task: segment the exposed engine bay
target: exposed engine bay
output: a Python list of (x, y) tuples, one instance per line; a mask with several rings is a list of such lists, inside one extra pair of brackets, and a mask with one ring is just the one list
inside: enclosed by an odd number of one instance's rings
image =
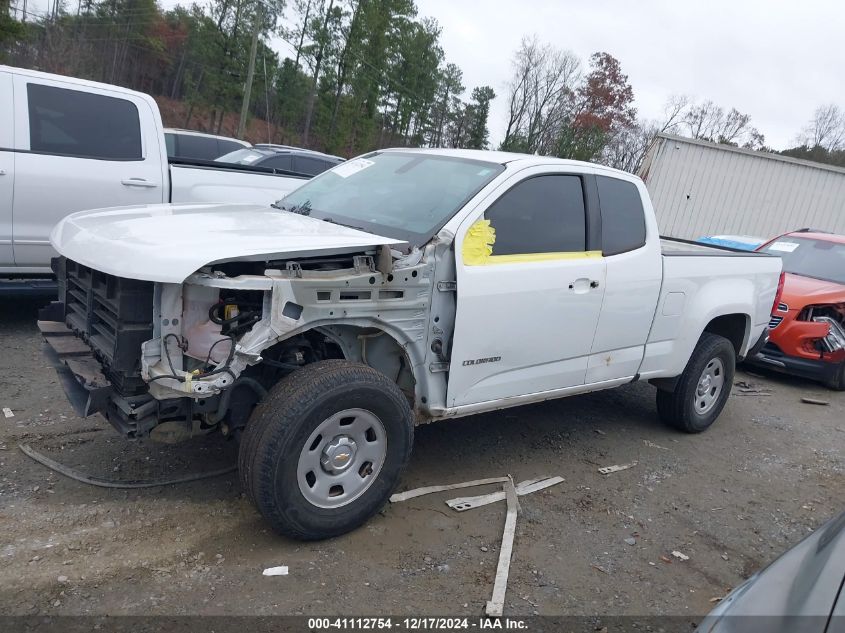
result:
[[(54, 260), (61, 298), (42, 313), (42, 321), (60, 322), (88, 347), (78, 350), (77, 362), (68, 363), (54, 337), (42, 327), (46, 338), (88, 393), (77, 397), (76, 409), (84, 416), (100, 411), (116, 428), (129, 437), (150, 436), (157, 441), (174, 442), (218, 430), (229, 435), (244, 427), (255, 404), (284, 376), (307, 364), (326, 359), (346, 359), (365, 363), (394, 378), (409, 400), (423, 405), (418, 417), (428, 418), (425, 405), (435, 399), (445, 403), (445, 332), (451, 332), (455, 311), (454, 291), (435, 292), (435, 250), (447, 248), (436, 240), (408, 255), (387, 248), (355, 254), (280, 261), (219, 263), (202, 268), (180, 284), (132, 280), (105, 274), (61, 257)], [(437, 366), (431, 371), (413, 371), (427, 362)], [(428, 384), (417, 385), (417, 374)], [(450, 277), (455, 271), (438, 271)]]

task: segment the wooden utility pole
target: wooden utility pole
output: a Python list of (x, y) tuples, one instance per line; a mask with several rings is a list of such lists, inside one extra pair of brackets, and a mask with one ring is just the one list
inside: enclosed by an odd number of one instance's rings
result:
[(259, 3), (254, 17), (253, 32), (247, 76), (244, 92), (239, 124), (237, 134), (238, 139), (243, 139), (251, 96), (252, 83), (253, 83), (257, 50), (258, 37), (263, 13), (263, 5)]

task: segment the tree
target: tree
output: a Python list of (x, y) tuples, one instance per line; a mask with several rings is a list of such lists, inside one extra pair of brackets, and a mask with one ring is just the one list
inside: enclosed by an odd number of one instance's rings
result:
[(799, 139), (802, 144), (810, 148), (820, 147), (832, 152), (845, 148), (845, 113), (835, 103), (817, 107), (812, 118), (803, 130)]
[(700, 139), (712, 142), (737, 146), (741, 144), (751, 148), (762, 147), (764, 139), (757, 129), (750, 125), (751, 119), (749, 115), (740, 113), (736, 108), (732, 108), (727, 112), (712, 101), (708, 100), (698, 105), (691, 103), (682, 118), (683, 123), (689, 136), (695, 139)]
[(590, 161), (597, 159), (607, 145), (611, 143), (616, 135), (625, 133), (635, 126), (636, 118), (636, 111), (632, 105), (634, 97), (632, 88), (628, 82), (628, 77), (622, 72), (620, 63), (609, 53), (596, 53), (591, 56), (590, 71), (582, 85), (577, 89), (577, 111), (570, 125), (562, 131), (558, 138), (556, 154), (561, 157)]
[(562, 128), (570, 125), (575, 109), (575, 96), (578, 84), (581, 79), (581, 61), (571, 52), (557, 49), (550, 45), (540, 43), (536, 37), (523, 39), (513, 61), (513, 75), (508, 87), (508, 120), (504, 139), (500, 149), (533, 153), (552, 153)]
[(487, 149), (489, 145), (489, 136), (488, 121), (491, 101), (496, 97), (494, 90), (489, 86), (474, 87), (471, 95), (472, 103), (466, 107), (468, 121), (467, 126), (467, 141), (461, 146), (472, 149)]

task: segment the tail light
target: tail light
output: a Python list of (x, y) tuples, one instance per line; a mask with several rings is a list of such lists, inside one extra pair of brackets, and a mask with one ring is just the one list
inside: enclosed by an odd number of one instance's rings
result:
[(783, 293), (785, 281), (785, 273), (783, 270), (780, 274), (779, 280), (776, 293), (773, 304), (771, 309), (771, 313), (773, 314), (780, 302)]

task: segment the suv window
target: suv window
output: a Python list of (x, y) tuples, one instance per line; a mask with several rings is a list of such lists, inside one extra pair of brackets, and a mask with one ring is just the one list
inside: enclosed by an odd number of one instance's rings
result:
[(128, 100), (73, 90), (30, 83), (27, 87), (30, 135), (30, 149), (35, 152), (112, 160), (142, 160), (140, 121), (137, 106)]
[(534, 177), (518, 184), (508, 191), (487, 210), (485, 215), (495, 230), (496, 237), (493, 246), (493, 255), (523, 254), (557, 252), (580, 252), (586, 249), (586, 230), (585, 207), (581, 177), (566, 175), (548, 175)]
[(602, 218), (602, 253), (607, 256), (627, 252), (644, 246), (646, 239), (645, 217), (640, 194), (636, 186), (630, 182), (610, 177), (598, 176), (596, 178)]
[(295, 160), (295, 171), (308, 175), (316, 175), (321, 173), (334, 166), (334, 164), (322, 159), (301, 156), (297, 156)]
[(213, 158), (219, 157), (236, 150), (244, 149), (244, 145), (233, 141), (222, 139), (218, 139), (218, 155)]
[(221, 155), (218, 151), (218, 143), (216, 138), (210, 137), (198, 136), (187, 134), (178, 134), (177, 145), (178, 148), (176, 156), (183, 158), (205, 160), (213, 160)]
[(278, 155), (276, 156), (271, 156), (260, 163), (261, 167), (291, 171), (293, 170), (292, 163), (293, 158), (289, 155)]

